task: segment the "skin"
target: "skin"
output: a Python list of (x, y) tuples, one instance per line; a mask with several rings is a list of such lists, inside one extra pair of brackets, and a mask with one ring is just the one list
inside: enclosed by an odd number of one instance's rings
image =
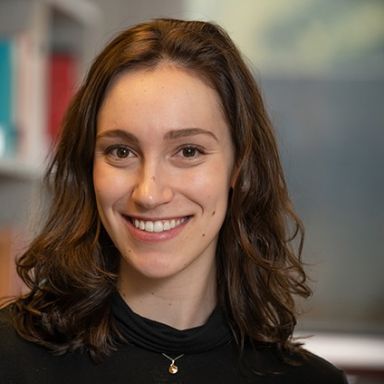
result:
[[(99, 215), (103, 224), (121, 255), (118, 289), (132, 310), (145, 317), (165, 323), (178, 329), (190, 328), (204, 323), (216, 305), (216, 278), (215, 255), (218, 237), (226, 212), (234, 160), (234, 152), (228, 125), (222, 111), (219, 97), (215, 90), (194, 73), (169, 63), (163, 63), (152, 69), (141, 69), (123, 73), (114, 82), (107, 93), (98, 115), (93, 179)], [(157, 222), (168, 227), (174, 219), (177, 227), (160, 232), (150, 232), (135, 228), (134, 219), (144, 223)]]

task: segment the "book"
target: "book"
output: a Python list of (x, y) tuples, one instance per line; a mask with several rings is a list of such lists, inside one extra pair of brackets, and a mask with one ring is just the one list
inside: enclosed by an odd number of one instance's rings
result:
[(75, 92), (77, 73), (77, 63), (76, 56), (70, 53), (61, 53), (53, 52), (49, 58), (48, 101), (48, 130), (49, 136), (52, 142), (55, 142), (60, 132), (62, 121), (71, 99)]
[(10, 39), (0, 39), (0, 157), (6, 157), (13, 154), (15, 149), (15, 143), (16, 139), (14, 121), (14, 56), (13, 41)]

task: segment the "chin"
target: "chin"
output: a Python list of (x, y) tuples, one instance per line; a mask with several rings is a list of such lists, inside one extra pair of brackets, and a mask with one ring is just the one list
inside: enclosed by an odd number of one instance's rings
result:
[(150, 255), (152, 256), (145, 255), (147, 256), (139, 256), (140, 260), (132, 260), (132, 257), (127, 258), (123, 256), (123, 260), (122, 273), (132, 274), (136, 276), (136, 278), (150, 279), (157, 280), (169, 278), (178, 274), (182, 269), (177, 267), (173, 261), (172, 264), (169, 260), (165, 261), (166, 260), (161, 261), (161, 256)]

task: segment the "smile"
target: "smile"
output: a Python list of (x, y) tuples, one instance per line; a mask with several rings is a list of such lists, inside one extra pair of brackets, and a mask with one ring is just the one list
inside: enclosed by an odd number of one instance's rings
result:
[(159, 220), (153, 221), (147, 220), (131, 219), (131, 221), (136, 228), (146, 232), (155, 232), (157, 233), (167, 231), (175, 228), (184, 223), (188, 218), (184, 217), (182, 218), (167, 220)]

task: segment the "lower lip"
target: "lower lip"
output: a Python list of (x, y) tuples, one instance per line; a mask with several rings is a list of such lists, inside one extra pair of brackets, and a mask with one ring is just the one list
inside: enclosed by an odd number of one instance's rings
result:
[(129, 231), (135, 239), (145, 242), (156, 242), (169, 240), (174, 238), (183, 230), (190, 219), (190, 217), (186, 218), (184, 222), (172, 229), (160, 232), (149, 232), (141, 230), (135, 227), (129, 218), (123, 216), (123, 218), (128, 227)]

